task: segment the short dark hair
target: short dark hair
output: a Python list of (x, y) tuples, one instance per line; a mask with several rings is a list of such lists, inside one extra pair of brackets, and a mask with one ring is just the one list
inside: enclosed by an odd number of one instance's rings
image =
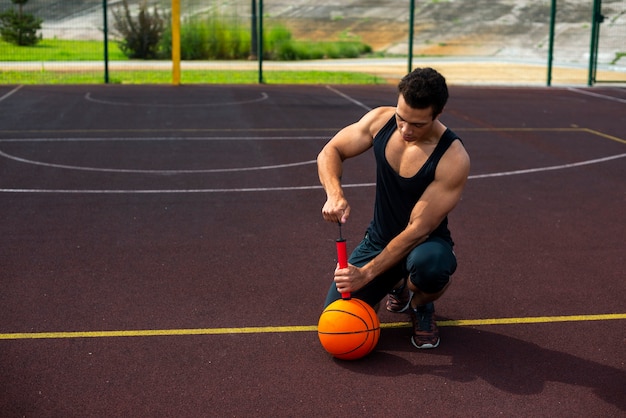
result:
[(406, 103), (411, 107), (417, 109), (425, 109), (432, 106), (433, 118), (440, 114), (447, 102), (449, 96), (447, 85), (445, 79), (440, 73), (433, 69), (428, 68), (417, 68), (403, 77), (398, 86), (399, 93), (402, 95)]

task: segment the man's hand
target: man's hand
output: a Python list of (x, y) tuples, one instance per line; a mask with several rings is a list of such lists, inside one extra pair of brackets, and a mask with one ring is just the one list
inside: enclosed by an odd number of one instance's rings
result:
[(324, 220), (334, 223), (346, 223), (350, 213), (350, 206), (345, 198), (335, 199), (329, 199), (325, 203), (322, 209), (322, 213)]
[(351, 264), (349, 264), (347, 268), (341, 268), (337, 267), (334, 274), (334, 279), (337, 289), (340, 293), (350, 293), (355, 292), (365, 286), (368, 282), (367, 277), (361, 269)]
[(326, 221), (334, 223), (345, 223), (350, 215), (350, 208), (343, 194), (341, 182), (344, 161), (363, 153), (372, 147), (375, 134), (379, 131), (395, 112), (395, 107), (386, 106), (374, 109), (369, 112), (358, 121), (340, 130), (323, 148), (318, 155), (317, 160), (318, 173), (320, 181), (327, 195), (327, 200), (322, 210), (323, 217)]

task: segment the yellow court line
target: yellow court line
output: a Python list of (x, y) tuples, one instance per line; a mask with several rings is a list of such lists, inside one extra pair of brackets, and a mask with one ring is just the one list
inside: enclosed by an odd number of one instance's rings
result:
[(595, 135), (608, 139), (625, 144), (626, 144), (626, 140), (610, 135), (603, 133), (602, 132), (587, 128), (584, 128), (583, 130), (592, 134)]
[[(27, 133), (33, 134), (54, 133), (144, 133), (167, 132), (202, 133), (215, 132), (286, 132), (295, 131), (302, 132), (304, 129), (296, 128), (192, 128), (169, 128), (121, 129), (110, 129), (63, 129), (55, 130), (48, 129), (0, 130), (0, 134)], [(586, 132), (603, 135), (590, 129), (579, 127), (546, 128), (518, 127), (459, 127), (453, 130), (460, 132), (556, 132)], [(305, 131), (336, 131), (342, 128), (332, 128), (306, 128)]]
[[(138, 330), (88, 331), (53, 332), (25, 333), (0, 333), (0, 340), (49, 339), (88, 338), (135, 337), (207, 335), (280, 333), (307, 332), (317, 332), (317, 326), (312, 325), (308, 326), (247, 327), (233, 328), (208, 328), (186, 329)], [(618, 314), (582, 315), (562, 316), (507, 318), (479, 319), (469, 320), (449, 320), (437, 321), (438, 326), (474, 326), (516, 324), (543, 323), (589, 321), (626, 319), (626, 313)], [(410, 326), (408, 322), (382, 323), (380, 328), (401, 328)]]
[[(303, 131), (300, 129), (290, 128), (201, 128), (173, 128), (169, 129), (103, 129), (81, 130), (70, 129), (58, 130), (0, 130), (0, 134), (27, 133), (35, 133), (39, 134), (46, 133), (132, 133), (178, 132), (185, 133), (247, 132), (278, 132)], [(614, 141), (626, 144), (626, 140), (592, 129), (580, 127), (546, 128), (497, 127), (469, 128), (458, 127), (454, 131), (463, 132), (580, 132), (587, 133)], [(322, 132), (338, 130), (340, 128), (307, 128), (306, 131), (315, 131)], [(24, 138), (25, 141), (30, 138)]]
[[(463, 320), (447, 320), (437, 321), (438, 326), (472, 326), (495, 325), (520, 324), (541, 323), (570, 322), (596, 321), (603, 320), (609, 320), (626, 319), (626, 313), (621, 314), (609, 314), (587, 315), (554, 316), (540, 317), (502, 318), (485, 319)], [(395, 323), (381, 324), (381, 327), (386, 328), (404, 327), (409, 323)]]

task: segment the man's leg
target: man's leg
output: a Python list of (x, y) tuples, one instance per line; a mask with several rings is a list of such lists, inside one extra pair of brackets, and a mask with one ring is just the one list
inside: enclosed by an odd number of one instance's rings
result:
[(409, 255), (407, 259), (407, 267), (410, 273), (408, 287), (413, 293), (410, 312), (413, 324), (413, 331), (412, 344), (418, 348), (436, 348), (440, 342), (438, 329), (434, 317), (434, 306), (433, 302), (442, 296), (448, 288), (450, 277), (456, 269), (457, 263), (451, 245), (443, 240), (435, 238), (431, 239), (416, 247)]

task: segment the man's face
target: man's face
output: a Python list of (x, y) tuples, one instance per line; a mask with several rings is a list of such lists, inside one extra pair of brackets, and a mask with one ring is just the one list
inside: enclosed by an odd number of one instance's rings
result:
[(415, 109), (407, 105), (402, 95), (399, 96), (396, 112), (396, 120), (399, 132), (401, 133), (403, 139), (408, 142), (413, 142), (425, 139), (429, 136), (433, 127), (435, 119), (433, 115), (432, 107), (424, 109)]

